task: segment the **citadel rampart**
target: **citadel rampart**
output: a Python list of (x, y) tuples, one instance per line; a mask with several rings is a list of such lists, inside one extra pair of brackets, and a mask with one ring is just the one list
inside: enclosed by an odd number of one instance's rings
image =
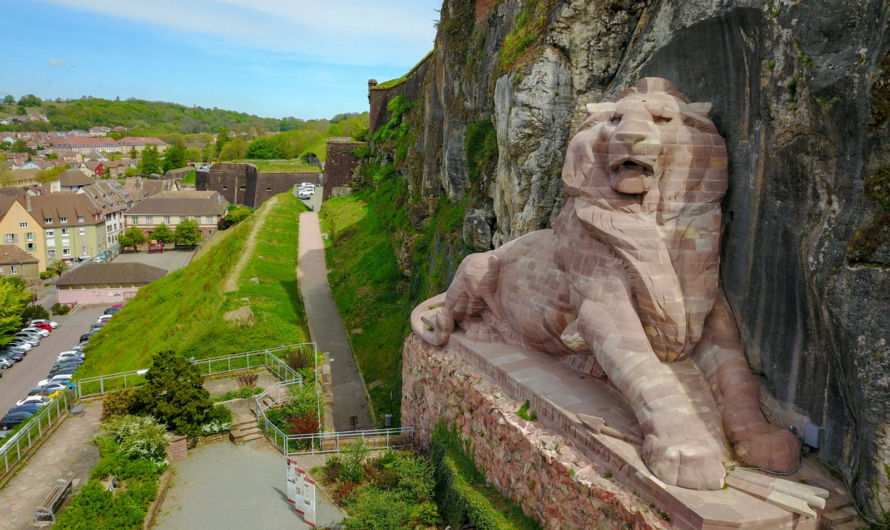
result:
[(411, 101), (422, 100), (424, 96), (424, 80), (430, 67), (433, 63), (431, 53), (406, 74), (405, 80), (392, 86), (379, 88), (376, 80), (369, 80), (369, 98), (370, 106), (369, 129), (371, 136), (381, 126), (385, 124), (388, 103), (400, 95)]
[(209, 171), (196, 171), (196, 191), (217, 191), (231, 204), (243, 205), (253, 208), (258, 207), (274, 195), (286, 192), (295, 186), (303, 182), (321, 183), (321, 173), (259, 173), (256, 167), (250, 164), (226, 163), (218, 163), (213, 165)]
[(347, 185), (351, 180), (353, 172), (361, 160), (352, 153), (356, 148), (368, 145), (364, 142), (359, 142), (346, 138), (329, 138), (326, 147), (325, 177), (324, 181), (323, 200), (330, 198), (335, 188), (340, 188)]

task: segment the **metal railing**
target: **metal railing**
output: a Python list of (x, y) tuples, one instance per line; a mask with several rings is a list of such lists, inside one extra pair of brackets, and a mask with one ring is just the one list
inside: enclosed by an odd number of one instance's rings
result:
[(266, 411), (278, 404), (286, 401), (290, 396), (290, 387), (294, 385), (302, 386), (302, 381), (281, 382), (255, 397), (255, 411), (259, 428), (273, 445), (286, 456), (296, 455), (340, 452), (343, 447), (359, 439), (363, 439), (368, 449), (391, 449), (412, 445), (414, 428), (408, 427), (359, 431), (335, 432), (327, 432), (297, 435), (286, 434), (268, 418)]
[(4, 479), (16, 464), (27, 454), (28, 450), (42, 439), (45, 432), (49, 430), (69, 409), (75, 394), (72, 389), (52, 399), (24, 424), (18, 431), (8, 438), (0, 439), (0, 459), (3, 463), (3, 472), (0, 476), (0, 480)]
[[(196, 365), (203, 376), (210, 376), (261, 367), (265, 367), (281, 381), (302, 381), (302, 377), (277, 356), (278, 352), (294, 349), (310, 349), (315, 356), (315, 343), (306, 343), (228, 355), (205, 359), (192, 359), (192, 363)], [(78, 399), (101, 395), (113, 390), (139, 386), (145, 384), (145, 375), (149, 369), (142, 369), (122, 373), (110, 374), (76, 380), (77, 394)]]

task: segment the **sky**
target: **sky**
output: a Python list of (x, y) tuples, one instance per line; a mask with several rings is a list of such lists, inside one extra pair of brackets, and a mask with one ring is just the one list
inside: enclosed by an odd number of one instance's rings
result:
[(6, 21), (0, 34), (0, 96), (34, 94), (44, 99), (91, 97), (152, 100), (245, 112), (263, 117), (330, 118), (339, 113), (368, 111), (367, 81), (373, 78), (381, 82), (402, 76), (432, 49), (442, 0), (0, 0), (0, 16)]

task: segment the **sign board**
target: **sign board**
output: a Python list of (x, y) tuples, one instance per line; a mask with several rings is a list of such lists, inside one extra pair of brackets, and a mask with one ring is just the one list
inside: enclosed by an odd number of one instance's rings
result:
[(305, 523), (314, 528), (316, 525), (316, 507), (315, 482), (308, 476), (307, 472), (298, 467), (297, 463), (294, 459), (287, 458), (287, 482), (288, 500), (294, 504), (296, 512), (300, 513), (303, 517)]

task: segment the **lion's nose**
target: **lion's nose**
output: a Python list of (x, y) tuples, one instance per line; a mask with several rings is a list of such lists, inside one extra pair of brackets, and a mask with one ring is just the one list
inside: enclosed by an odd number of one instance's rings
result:
[(623, 127), (614, 132), (613, 138), (619, 142), (630, 144), (634, 144), (642, 142), (646, 140), (648, 135), (648, 131), (634, 130), (634, 127)]

